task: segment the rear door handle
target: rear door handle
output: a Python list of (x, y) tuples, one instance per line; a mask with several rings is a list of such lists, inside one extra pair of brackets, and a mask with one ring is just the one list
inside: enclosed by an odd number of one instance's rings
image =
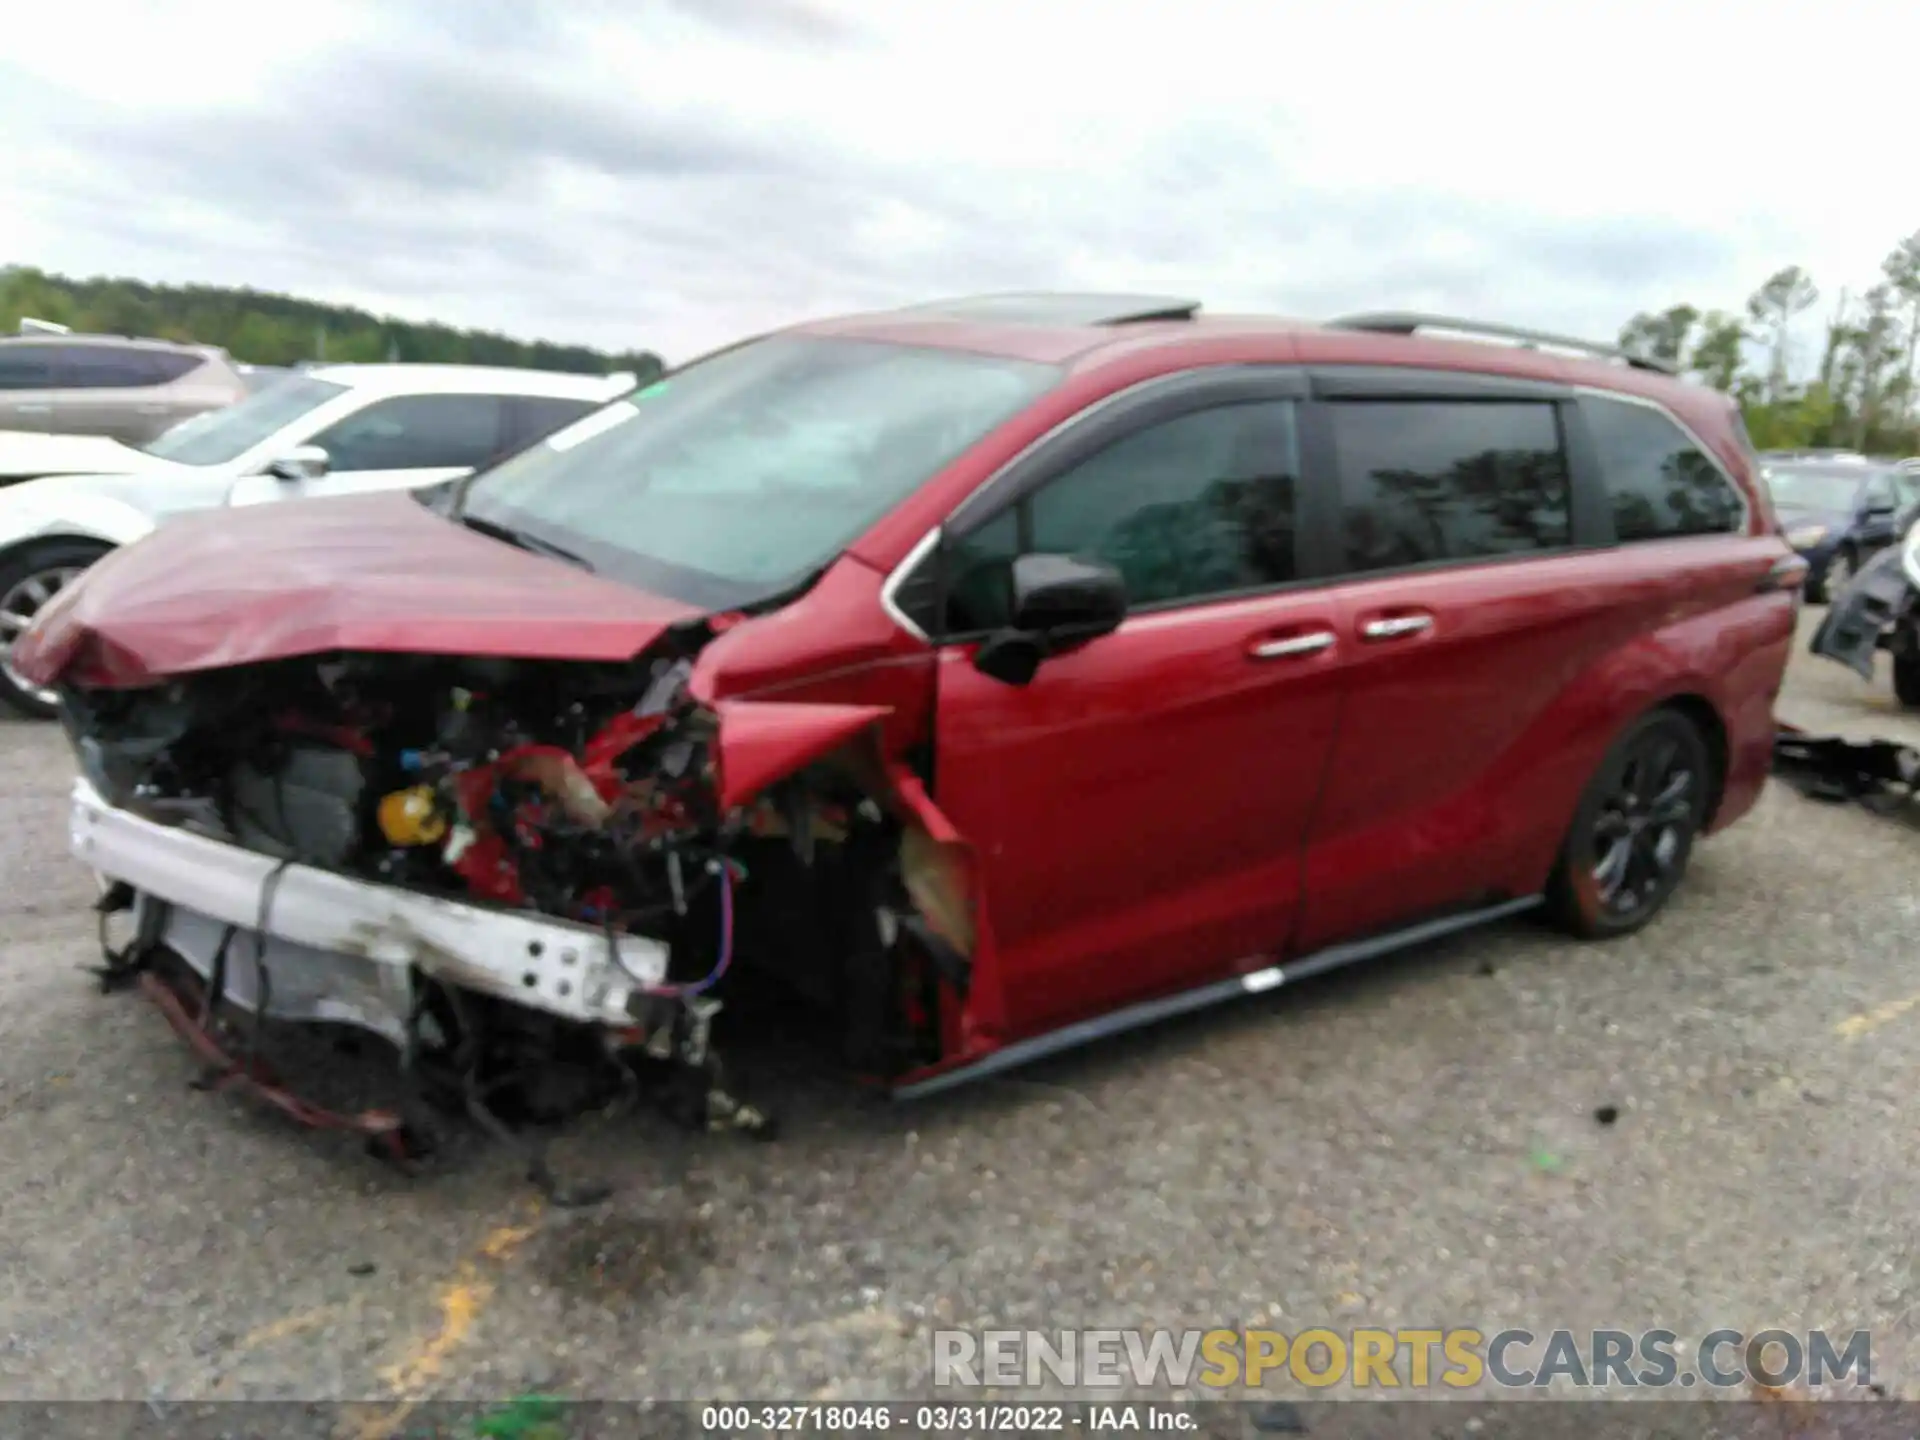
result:
[(1369, 640), (1384, 640), (1404, 637), (1429, 630), (1433, 624), (1433, 616), (1425, 614), (1413, 614), (1374, 619), (1364, 622), (1361, 628), (1362, 637)]
[(1250, 658), (1266, 660), (1313, 654), (1334, 646), (1335, 636), (1331, 631), (1323, 630), (1257, 642), (1249, 648)]

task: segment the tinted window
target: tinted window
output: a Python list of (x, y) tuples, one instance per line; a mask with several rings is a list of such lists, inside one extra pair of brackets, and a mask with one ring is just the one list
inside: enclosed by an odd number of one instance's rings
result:
[(53, 384), (53, 348), (48, 346), (16, 345), (0, 345), (0, 390), (35, 390), (51, 388)]
[(495, 454), (503, 433), (503, 399), (497, 396), (470, 394), (401, 396), (376, 402), (340, 421), (313, 440), (328, 451), (331, 469), (339, 471), (367, 471), (465, 467), (483, 465)]
[[(122, 349), (97, 345), (67, 347), (60, 355), (58, 384), (63, 388), (102, 389), (144, 388), (165, 383), (199, 363), (176, 353), (137, 349)], [(169, 362), (184, 362), (174, 370)]]
[(512, 422), (507, 444), (514, 449), (530, 445), (546, 437), (597, 407), (597, 402), (555, 397), (520, 397), (509, 401)]
[(1050, 480), (1027, 499), (948, 547), (949, 627), (960, 632), (994, 627), (1010, 620), (1009, 565), (1021, 551), (1068, 554), (1112, 564), (1125, 578), (1130, 605), (1141, 606), (1205, 598), (1280, 584), (1295, 579), (1295, 513), (1298, 470), (1294, 407), (1289, 402), (1252, 402), (1195, 412), (1139, 430)]
[(1745, 506), (1738, 491), (1683, 430), (1661, 412), (1645, 405), (1588, 398), (1581, 403), (1611, 500), (1616, 537), (1622, 542), (1735, 531), (1741, 523)]
[(1571, 540), (1570, 488), (1554, 405), (1546, 402), (1335, 402), (1331, 410), (1339, 461), (1348, 569), (1366, 571), (1442, 561), (1488, 558), (1566, 546)]
[(198, 368), (204, 363), (201, 358), (192, 354), (172, 351), (148, 351), (143, 357), (143, 362), (154, 378), (152, 383), (163, 384), (182, 378)]

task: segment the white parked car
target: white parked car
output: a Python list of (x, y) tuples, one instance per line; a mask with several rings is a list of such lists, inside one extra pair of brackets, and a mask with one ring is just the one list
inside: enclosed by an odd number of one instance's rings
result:
[(176, 515), (218, 507), (373, 490), (421, 487), (464, 476), (529, 445), (634, 387), (634, 375), (588, 376), (528, 370), (454, 365), (372, 364), (318, 366), (289, 373), (228, 408), (193, 417), (137, 449), (97, 437), (0, 434), (0, 701), (37, 718), (53, 714), (53, 696), (23, 683), (7, 665), (12, 643), (59, 590), (110, 549), (131, 543)]

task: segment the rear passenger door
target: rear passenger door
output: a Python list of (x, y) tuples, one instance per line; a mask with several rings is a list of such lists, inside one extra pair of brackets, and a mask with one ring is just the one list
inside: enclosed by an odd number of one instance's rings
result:
[(1618, 590), (1593, 557), (1612, 538), (1603, 495), (1574, 483), (1568, 438), (1578, 421), (1571, 389), (1488, 376), (1332, 370), (1315, 374), (1315, 438), (1339, 493), (1337, 526), (1323, 538), (1329, 586), (1346, 660), (1346, 695), (1339, 730), (1306, 856), (1301, 951), (1384, 932), (1508, 896), (1520, 852), (1532, 856), (1564, 819), (1526, 789), (1573, 719), (1557, 710), (1572, 681), (1618, 640)]

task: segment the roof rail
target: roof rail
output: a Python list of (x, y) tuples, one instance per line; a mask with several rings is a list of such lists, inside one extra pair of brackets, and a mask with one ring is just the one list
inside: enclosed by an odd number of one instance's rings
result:
[(1104, 293), (1027, 292), (966, 296), (903, 307), (894, 312), (994, 322), (1080, 326), (1108, 326), (1152, 321), (1191, 320), (1202, 306), (1200, 301), (1177, 297)]
[(1422, 330), (1446, 330), (1464, 335), (1508, 340), (1530, 350), (1545, 346), (1572, 350), (1597, 357), (1619, 361), (1636, 368), (1668, 375), (1679, 375), (1678, 366), (1609, 345), (1523, 328), (1466, 319), (1413, 312), (1375, 312), (1340, 317), (1327, 323), (1327, 328), (1375, 333), (1411, 336)]

